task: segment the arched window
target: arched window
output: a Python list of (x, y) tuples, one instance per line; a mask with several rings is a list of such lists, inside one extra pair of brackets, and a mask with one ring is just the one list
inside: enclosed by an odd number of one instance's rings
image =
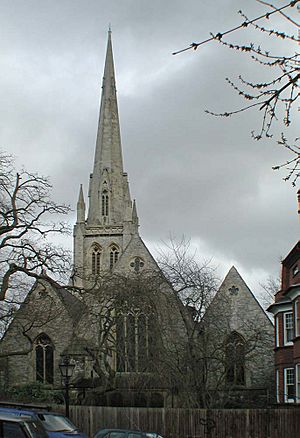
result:
[(92, 274), (95, 275), (100, 273), (101, 261), (101, 247), (95, 244), (92, 250)]
[(108, 192), (107, 190), (103, 190), (102, 195), (102, 216), (108, 216), (109, 208), (109, 197)]
[(114, 265), (118, 260), (119, 256), (119, 250), (114, 244), (110, 249), (110, 269), (112, 269)]
[(52, 384), (54, 380), (54, 374), (53, 372), (54, 368), (53, 349), (53, 345), (49, 337), (45, 334), (42, 334), (37, 337), (35, 344), (35, 353), (36, 375), (36, 380), (41, 382), (46, 383)]
[(226, 347), (226, 380), (227, 384), (234, 385), (245, 385), (245, 340), (240, 334), (236, 332), (232, 332), (227, 338)]

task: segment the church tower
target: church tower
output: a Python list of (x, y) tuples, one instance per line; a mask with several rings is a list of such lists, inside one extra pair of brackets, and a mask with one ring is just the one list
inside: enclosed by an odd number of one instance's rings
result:
[(140, 239), (138, 233), (138, 219), (136, 205), (131, 199), (127, 177), (123, 169), (123, 164), (115, 76), (111, 36), (111, 31), (109, 30), (102, 88), (102, 92), (95, 153), (93, 171), (90, 176), (89, 189), (89, 200), (87, 216), (82, 186), (80, 188), (77, 206), (77, 219), (74, 229), (74, 274), (73, 278), (77, 286), (84, 286), (82, 279), (88, 279), (105, 271), (113, 271), (130, 243), (134, 237)]

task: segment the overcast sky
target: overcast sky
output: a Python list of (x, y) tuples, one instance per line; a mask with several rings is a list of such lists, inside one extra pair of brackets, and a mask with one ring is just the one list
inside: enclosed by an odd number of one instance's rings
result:
[[(171, 235), (180, 238), (183, 234), (199, 248), (199, 254), (212, 259), (219, 268), (222, 277), (233, 263), (254, 291), (263, 278), (279, 275), (280, 262), (299, 238), (299, 224), (297, 216), (296, 189), (281, 180), (284, 174), (273, 172), (270, 167), (289, 157), (273, 141), (252, 141), (250, 131), (259, 128), (260, 117), (253, 111), (227, 119), (215, 118), (206, 114), (205, 109), (218, 111), (235, 109), (243, 103), (225, 83), (226, 76), (234, 79), (241, 73), (248, 79), (268, 79), (269, 72), (254, 67), (246, 55), (232, 53), (212, 42), (198, 50), (172, 56), (172, 52), (209, 36), (209, 32), (223, 31), (241, 22), (237, 12), (241, 8), (250, 17), (254, 17), (264, 9), (254, 1), (220, 0), (150, 0), (1, 0), (0, 29), (0, 144), (2, 149), (13, 153), (26, 168), (51, 177), (55, 198), (76, 206), (79, 184), (83, 183), (86, 192), (93, 161), (101, 85), (108, 27), (111, 22), (125, 170), (128, 172), (132, 197), (137, 200), (141, 235), (152, 250)], [(247, 43), (252, 39), (250, 30), (244, 30), (231, 38)], [(296, 126), (299, 121), (294, 118), (290, 138), (297, 137)], [(272, 45), (258, 32), (255, 41)], [(278, 52), (287, 50), (287, 43), (281, 46), (276, 41)], [(74, 223), (74, 214), (69, 220)]]

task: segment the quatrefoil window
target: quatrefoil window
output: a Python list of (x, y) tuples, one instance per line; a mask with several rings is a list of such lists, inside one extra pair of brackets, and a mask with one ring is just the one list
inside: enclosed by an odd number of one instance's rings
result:
[(138, 273), (143, 268), (145, 264), (143, 260), (139, 257), (136, 257), (131, 261), (130, 266), (134, 271)]

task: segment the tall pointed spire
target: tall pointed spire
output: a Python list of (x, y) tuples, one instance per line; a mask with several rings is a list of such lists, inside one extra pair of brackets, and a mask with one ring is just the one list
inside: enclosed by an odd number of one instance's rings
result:
[[(124, 220), (124, 206), (121, 201), (124, 199), (124, 185), (122, 152), (116, 91), (114, 66), (111, 36), (111, 30), (109, 30), (102, 88), (102, 92), (97, 137), (94, 164), (93, 172), (90, 181), (88, 223), (93, 224), (111, 224), (120, 222)], [(106, 206), (101, 205), (104, 201)]]
[(77, 223), (84, 223), (85, 221), (85, 204), (84, 200), (82, 184), (81, 183), (80, 188), (79, 195), (77, 205)]
[(85, 221), (85, 206), (82, 187), (80, 189), (77, 207), (77, 221), (74, 227), (74, 284), (88, 289), (94, 285), (93, 276), (100, 272), (112, 271), (112, 269), (131, 269), (129, 264), (139, 256), (143, 261), (143, 265), (149, 254), (139, 235), (139, 222), (136, 203), (132, 202), (127, 174), (123, 169), (122, 152), (119, 121), (111, 33), (109, 29), (102, 87), (100, 109), (94, 160), (93, 171), (90, 177), (88, 214)]
[(135, 198), (133, 202), (132, 213), (132, 222), (134, 225), (137, 232), (139, 225), (139, 221), (137, 211), (136, 203)]

